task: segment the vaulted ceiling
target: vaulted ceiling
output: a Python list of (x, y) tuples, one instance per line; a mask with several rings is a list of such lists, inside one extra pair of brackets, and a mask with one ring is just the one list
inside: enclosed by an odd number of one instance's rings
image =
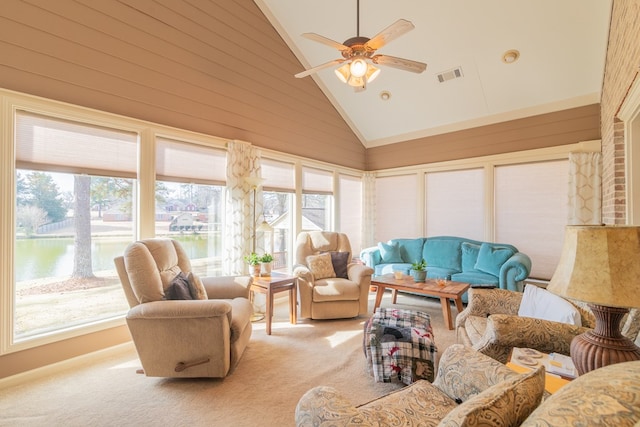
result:
[[(611, 10), (611, 0), (498, 0), (468, 1), (404, 0), (386, 1), (360, 0), (359, 36), (371, 37), (400, 18), (412, 21), (416, 28), (379, 49), (380, 53), (427, 63), (426, 72), (418, 74), (382, 66), (380, 75), (361, 93), (336, 79), (332, 66), (305, 79), (313, 79), (367, 148), (598, 103), (602, 84)], [(300, 36), (309, 31), (341, 43), (357, 34), (357, 0), (302, 1), (298, 0), (254, 0), (305, 68), (310, 68), (341, 57), (337, 49)], [(457, 68), (461, 69), (461, 77), (440, 82), (437, 75)], [(515, 48), (521, 55), (514, 63), (505, 63), (502, 58), (504, 53)], [(391, 94), (388, 100), (381, 99), (382, 91)]]

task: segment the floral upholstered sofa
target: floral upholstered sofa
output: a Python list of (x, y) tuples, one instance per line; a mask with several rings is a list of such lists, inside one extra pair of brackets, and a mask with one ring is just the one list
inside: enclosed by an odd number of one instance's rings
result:
[(431, 383), (421, 380), (401, 389), (359, 406), (355, 406), (334, 387), (319, 386), (310, 390), (299, 400), (295, 414), (296, 426), (303, 427), (328, 425), (337, 427), (357, 425), (363, 427), (408, 426), (568, 426), (572, 425), (635, 426), (640, 422), (640, 361), (620, 363), (595, 370), (574, 380), (550, 396), (544, 389), (544, 367), (520, 375), (496, 360), (458, 344), (449, 347), (442, 356), (435, 381)]

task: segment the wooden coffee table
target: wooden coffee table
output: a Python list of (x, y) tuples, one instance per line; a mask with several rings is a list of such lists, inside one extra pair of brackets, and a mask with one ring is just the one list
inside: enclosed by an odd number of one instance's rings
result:
[(396, 303), (396, 294), (398, 290), (412, 292), (436, 297), (440, 298), (444, 319), (447, 326), (450, 330), (454, 329), (450, 304), (449, 300), (454, 300), (458, 313), (463, 310), (462, 296), (468, 289), (471, 286), (467, 283), (448, 281), (442, 286), (433, 279), (428, 279), (424, 282), (415, 282), (412, 277), (406, 275), (401, 279), (396, 279), (393, 274), (372, 277), (371, 285), (377, 287), (377, 293), (374, 308), (374, 313), (380, 305), (385, 289), (393, 289), (393, 303)]

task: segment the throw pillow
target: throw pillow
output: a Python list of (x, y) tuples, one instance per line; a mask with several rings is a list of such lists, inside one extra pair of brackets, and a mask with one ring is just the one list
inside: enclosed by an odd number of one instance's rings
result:
[(348, 279), (347, 268), (350, 252), (330, 252), (331, 256), (332, 265), (335, 273), (335, 277)]
[(189, 288), (189, 283), (187, 278), (182, 271), (176, 276), (174, 277), (165, 291), (165, 300), (192, 300), (193, 298), (191, 295)]
[(473, 271), (477, 271), (475, 267), (479, 253), (480, 249), (480, 245), (475, 244), (467, 242), (463, 242), (461, 246), (462, 252), (462, 271), (465, 272)]
[(190, 294), (194, 300), (201, 300), (208, 299), (207, 293), (205, 288), (200, 278), (196, 275), (190, 272), (187, 276)]
[(544, 392), (545, 376), (544, 366), (540, 366), (536, 369), (496, 384), (471, 398), (459, 405), (442, 420), (439, 425), (449, 425), (461, 427), (466, 426), (518, 426), (527, 418), (540, 403)]
[(477, 261), (474, 267), (477, 270), (497, 276), (499, 276), (501, 266), (515, 253), (511, 248), (489, 245), (491, 244), (482, 243), (479, 250)]
[(387, 243), (379, 242), (378, 246), (382, 259), (383, 263), (402, 263), (403, 261), (401, 257), (399, 247), (397, 243)]
[(316, 280), (327, 278), (332, 278), (337, 277), (333, 267), (331, 255), (330, 253), (324, 253), (319, 255), (307, 256), (306, 261), (309, 269), (313, 275)]
[(581, 318), (579, 310), (568, 301), (544, 289), (534, 285), (527, 285), (524, 290), (518, 313), (522, 317), (529, 317), (581, 326)]

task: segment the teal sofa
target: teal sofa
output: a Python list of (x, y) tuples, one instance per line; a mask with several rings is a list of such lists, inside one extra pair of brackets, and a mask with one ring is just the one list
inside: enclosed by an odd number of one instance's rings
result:
[(374, 276), (384, 275), (398, 270), (408, 274), (412, 264), (423, 259), (427, 262), (427, 278), (449, 278), (450, 280), (468, 283), (472, 285), (493, 287), (523, 292), (523, 281), (528, 277), (531, 270), (531, 260), (527, 255), (519, 252), (517, 248), (508, 244), (484, 242), (452, 236), (435, 236), (434, 237), (407, 239), (393, 239), (385, 243), (381, 242), (375, 247), (366, 248), (361, 251), (360, 258), (368, 266), (374, 269)]

